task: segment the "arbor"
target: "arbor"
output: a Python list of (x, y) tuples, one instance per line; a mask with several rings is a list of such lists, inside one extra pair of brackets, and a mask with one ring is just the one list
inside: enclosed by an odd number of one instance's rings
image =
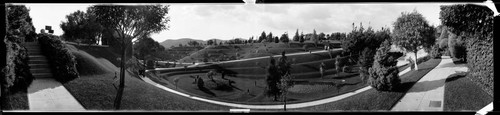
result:
[[(394, 29), (392, 35), (393, 40), (396, 45), (402, 47), (406, 52), (410, 51), (415, 53), (415, 61), (416, 63), (417, 55), (417, 51), (423, 48), (428, 48), (434, 44), (435, 40), (434, 32), (434, 27), (430, 26), (427, 21), (421, 14), (416, 11), (414, 11), (410, 13), (403, 12), (400, 17), (398, 17), (394, 24), (393, 23)], [(415, 69), (418, 70), (418, 66), (415, 62)]]
[(122, 95), (124, 90), (125, 70), (125, 63), (127, 60), (125, 56), (128, 48), (131, 44), (134, 39), (139, 39), (150, 34), (159, 32), (168, 28), (167, 23), (171, 20), (165, 15), (168, 14), (169, 6), (155, 5), (133, 6), (119, 6), (121, 5), (111, 6), (96, 5), (89, 7), (95, 14), (96, 18), (100, 24), (109, 29), (113, 31), (120, 43), (121, 54), (120, 73), (120, 83), (116, 98), (114, 103), (115, 109), (120, 109)]

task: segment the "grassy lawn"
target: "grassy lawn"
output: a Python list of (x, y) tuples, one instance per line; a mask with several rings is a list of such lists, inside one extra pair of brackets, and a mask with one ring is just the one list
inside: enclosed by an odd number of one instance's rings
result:
[[(80, 69), (78, 70), (81, 74), (79, 78), (64, 84), (63, 84), (74, 97), (88, 110), (114, 110), (113, 102), (117, 91), (113, 85), (115, 83), (118, 87), (118, 79), (114, 80), (114, 72), (119, 69), (106, 59), (98, 59), (92, 56), (97, 53), (91, 53), (91, 58), (83, 51), (87, 49), (82, 49), (78, 51), (72, 50), (73, 53), (78, 52), (83, 55), (74, 55), (78, 58), (89, 58), (87, 59), (76, 59), (79, 60), (88, 60), (86, 61), (79, 61), (80, 63), (76, 66), (82, 66), (76, 68), (98, 67), (105, 70), (97, 72), (91, 72)], [(167, 92), (161, 89), (146, 83), (126, 73), (125, 88), (122, 100), (121, 110), (182, 110), (195, 111), (199, 110), (212, 111), (228, 111), (231, 107), (222, 106), (198, 101)], [(97, 54), (104, 55), (106, 54), (113, 55), (109, 52), (105, 52), (108, 50), (103, 50)]]
[(458, 73), (450, 75), (446, 80), (445, 90), (444, 97), (444, 111), (477, 111), (484, 107), (493, 101), (493, 97), (488, 94), (481, 88), (465, 76), (469, 73), (465, 72), (460, 72), (462, 73)]
[(1, 100), (2, 98), (1, 106), (1, 110), (29, 110), (29, 106), (27, 93), (27, 89), (23, 91), (19, 91), (12, 94), (2, 94)]
[(375, 89), (371, 89), (355, 95), (335, 102), (320, 105), (298, 109), (293, 110), (310, 111), (324, 111), (347, 110), (390, 110), (409, 89), (421, 78), (440, 63), (441, 59), (430, 59), (429, 61), (419, 64), (419, 71), (411, 71), (401, 76), (402, 86), (395, 91), (388, 92), (386, 91), (378, 91)]

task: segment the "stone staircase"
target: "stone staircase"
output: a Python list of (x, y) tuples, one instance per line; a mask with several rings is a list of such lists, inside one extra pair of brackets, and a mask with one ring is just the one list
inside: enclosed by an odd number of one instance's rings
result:
[(49, 65), (48, 60), (44, 55), (42, 55), (41, 47), (38, 42), (26, 42), (25, 45), (26, 49), (27, 47), (29, 58), (30, 58), (29, 62), (29, 66), (32, 68), (30, 70), (32, 74), (35, 78), (51, 78), (52, 76), (51, 70)]

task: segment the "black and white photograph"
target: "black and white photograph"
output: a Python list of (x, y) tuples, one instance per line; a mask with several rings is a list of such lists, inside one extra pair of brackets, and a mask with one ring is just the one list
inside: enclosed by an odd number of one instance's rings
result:
[(110, 112), (123, 111), (156, 112), (298, 112), (471, 112), (483, 115), (493, 110), (493, 30), (493, 22), (498, 13), (492, 1), (479, 2), (467, 2), (363, 3), (178, 3), (5, 3), (5, 24), (6, 33), (0, 44), (2, 52), (1, 75), (1, 111), (6, 112)]

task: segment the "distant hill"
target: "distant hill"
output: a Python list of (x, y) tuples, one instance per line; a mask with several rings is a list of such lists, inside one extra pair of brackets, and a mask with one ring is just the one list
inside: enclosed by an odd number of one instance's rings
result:
[[(196, 41), (200, 43), (206, 44), (206, 41), (204, 40), (200, 40), (189, 38), (182, 38), (178, 39), (168, 39), (160, 43), (163, 46), (168, 49), (169, 48), (172, 46), (178, 46), (178, 44), (187, 45), (189, 41)], [(218, 43), (222, 41), (223, 42), (228, 40), (224, 40), (216, 39)], [(212, 40), (214, 39), (209, 39)]]

